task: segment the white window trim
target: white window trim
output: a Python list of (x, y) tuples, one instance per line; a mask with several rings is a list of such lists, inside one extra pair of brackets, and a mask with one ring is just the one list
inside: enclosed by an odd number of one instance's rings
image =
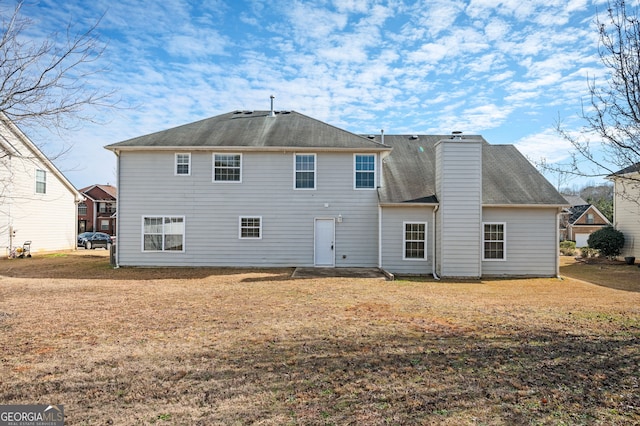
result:
[[(377, 190), (377, 183), (378, 163), (377, 165), (378, 158), (376, 154), (355, 153), (353, 156), (353, 189), (358, 191), (362, 190), (366, 191), (371, 190)], [(357, 188), (357, 181), (356, 176), (358, 171), (356, 169), (356, 160), (357, 156), (374, 156), (374, 168), (373, 172), (374, 176), (374, 183), (373, 187), (369, 188)]]
[[(317, 154), (313, 153), (294, 153), (293, 158), (293, 189), (297, 191), (305, 191), (316, 190), (317, 186)], [(297, 174), (298, 170), (297, 169), (297, 164), (296, 159), (298, 155), (303, 156), (312, 156), (314, 159), (314, 167), (313, 171), (314, 175), (314, 181), (313, 188), (296, 188)], [(300, 171), (303, 172), (310, 172), (308, 171)]]
[[(144, 253), (184, 253), (186, 245), (186, 216), (176, 215), (167, 215), (150, 214), (146, 215), (141, 215), (141, 251)], [(164, 224), (164, 218), (181, 218), (183, 224), (184, 230), (182, 236), (182, 250), (145, 250), (144, 243), (145, 227), (145, 218), (163, 218), (163, 226)], [(164, 236), (164, 229), (163, 231), (163, 238)], [(163, 239), (163, 246), (164, 244), (164, 237)]]
[[(428, 223), (419, 221), (403, 221), (402, 232), (403, 232), (402, 255), (403, 260), (410, 261), (420, 261), (422, 262), (428, 260)], [(406, 257), (406, 224), (423, 224), (425, 228), (424, 245), (424, 258), (414, 258)]]
[[(245, 216), (240, 216), (238, 222), (238, 237), (239, 239), (248, 240), (258, 240), (262, 239), (263, 233), (263, 221), (262, 216), (250, 215), (243, 215)], [(260, 223), (259, 228), (259, 237), (243, 237), (242, 234), (242, 220), (244, 219), (259, 219)]]
[[(35, 186), (34, 188), (35, 194), (42, 195), (48, 194), (47, 193), (47, 171), (43, 169), (37, 168), (35, 172)], [(43, 183), (44, 185), (44, 191), (39, 193), (38, 189), (38, 183)], [(42, 172), (44, 177), (44, 180), (38, 180), (38, 172)]]
[[(242, 153), (213, 152), (212, 157), (212, 182), (218, 184), (237, 184), (242, 183), (243, 177), (243, 157)], [(215, 175), (216, 166), (215, 165), (215, 161), (216, 155), (239, 156), (239, 160), (240, 164), (239, 165), (240, 173), (239, 180), (216, 180)]]
[[(192, 167), (191, 166), (191, 153), (179, 152), (180, 153), (175, 153), (174, 160), (174, 175), (177, 176), (190, 176)], [(188, 173), (178, 173), (178, 158), (179, 154), (181, 156), (187, 156), (188, 160), (187, 167), (188, 165)]]
[[(481, 249), (482, 253), (482, 261), (494, 261), (501, 262), (507, 260), (507, 226), (506, 222), (483, 222), (481, 230), (482, 240), (482, 245)], [(499, 259), (493, 258), (485, 258), (485, 242), (487, 242), (484, 237), (484, 229), (485, 225), (502, 225), (503, 229), (503, 241), (502, 239), (503, 247), (503, 258)]]

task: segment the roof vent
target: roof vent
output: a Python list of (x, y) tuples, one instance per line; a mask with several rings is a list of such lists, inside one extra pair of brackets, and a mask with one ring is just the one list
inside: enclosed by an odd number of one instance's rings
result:
[(367, 137), (370, 139), (374, 139), (375, 137), (375, 135), (371, 134), (370, 133)]
[(451, 139), (456, 140), (461, 140), (463, 139), (462, 132), (460, 131), (454, 131), (453, 130)]
[(271, 105), (270, 115), (271, 117), (275, 117), (274, 106), (274, 101), (275, 97), (274, 95), (270, 95)]
[(418, 135), (412, 135), (410, 138), (410, 139), (415, 140), (419, 139), (418, 138)]
[(254, 112), (252, 111), (244, 111), (244, 114), (251, 114)]

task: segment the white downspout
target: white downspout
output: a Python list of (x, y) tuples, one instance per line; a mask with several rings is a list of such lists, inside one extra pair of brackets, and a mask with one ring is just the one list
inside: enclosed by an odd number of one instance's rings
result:
[(433, 210), (432, 215), (432, 228), (433, 226), (432, 235), (432, 248), (433, 252), (432, 259), (432, 274), (435, 280), (440, 280), (440, 277), (437, 275), (436, 270), (436, 235), (435, 237), (436, 231), (436, 213), (439, 209), (439, 204), (437, 204)]
[(378, 267), (379, 269), (383, 269), (382, 264), (382, 209), (379, 203), (378, 208), (378, 220), (379, 218), (378, 225)]
[(560, 231), (559, 229), (562, 211), (562, 207), (557, 209), (556, 218), (556, 233), (555, 237), (556, 253), (555, 257), (556, 259), (556, 278), (560, 278), (560, 253), (559, 242), (560, 244), (559, 237)]
[(120, 160), (120, 154), (117, 150), (113, 150), (117, 158), (117, 168), (116, 172), (117, 172), (116, 178), (117, 182), (116, 215), (116, 232), (115, 257), (115, 264), (114, 269), (119, 269), (119, 255), (120, 245), (118, 242), (120, 238), (120, 230), (121, 222), (119, 217), (120, 207), (120, 197), (121, 181), (120, 177), (121, 171)]

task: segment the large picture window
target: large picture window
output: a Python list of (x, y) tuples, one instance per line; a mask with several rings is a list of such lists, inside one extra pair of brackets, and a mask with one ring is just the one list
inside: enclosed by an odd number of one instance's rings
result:
[(483, 260), (506, 260), (506, 223), (483, 223)]
[(240, 217), (240, 235), (239, 235), (241, 239), (262, 239), (262, 217)]
[(404, 259), (422, 260), (426, 259), (427, 224), (422, 222), (412, 223), (405, 222), (404, 225)]
[(36, 193), (39, 194), (45, 194), (46, 192), (46, 171), (44, 170), (37, 169), (36, 172), (35, 176), (36, 186)]
[(242, 154), (213, 154), (214, 169), (213, 178), (213, 182), (241, 182)]
[(354, 179), (354, 187), (357, 189), (375, 189), (375, 184), (376, 156), (373, 154), (368, 155), (359, 154), (354, 155), (354, 170), (355, 174)]
[(143, 218), (143, 251), (184, 251), (185, 225), (185, 217), (157, 216), (148, 216)]
[(295, 189), (315, 189), (316, 185), (316, 154), (296, 154), (294, 167), (295, 169)]
[(182, 176), (186, 176), (190, 175), (190, 171), (191, 155), (190, 153), (175, 153), (175, 175)]

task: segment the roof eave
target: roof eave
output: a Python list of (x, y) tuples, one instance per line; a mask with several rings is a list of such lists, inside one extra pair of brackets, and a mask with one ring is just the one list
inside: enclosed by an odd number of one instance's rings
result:
[(562, 208), (569, 207), (569, 204), (497, 204), (483, 203), (481, 207), (505, 208)]
[(114, 152), (131, 151), (204, 151), (213, 152), (217, 151), (230, 152), (359, 152), (370, 152), (374, 153), (391, 151), (391, 147), (293, 147), (289, 146), (271, 147), (233, 146), (120, 146), (108, 145), (103, 148)]

